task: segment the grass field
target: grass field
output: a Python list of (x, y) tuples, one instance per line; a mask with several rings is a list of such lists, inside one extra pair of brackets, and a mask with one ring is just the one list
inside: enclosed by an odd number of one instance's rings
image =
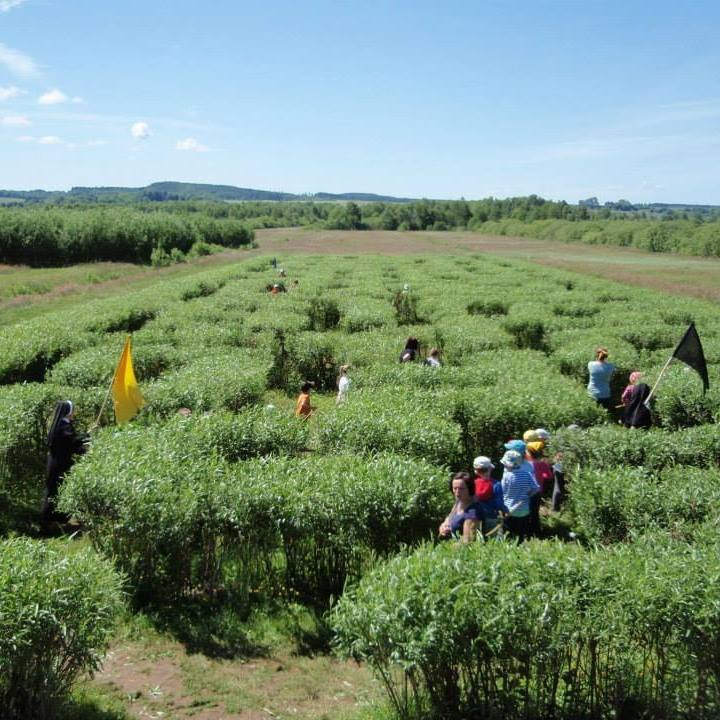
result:
[[(381, 376), (384, 369), (395, 370), (396, 345), (410, 331), (390, 318), (389, 289), (399, 288), (408, 274), (414, 291), (427, 282), (425, 313), (433, 314), (452, 295), (456, 304), (433, 322), (446, 332), (447, 353), (456, 352), (457, 366), (450, 370), (472, 374), (476, 358), (463, 355), (472, 323), (479, 322), (477, 335), (496, 340), (494, 333), (505, 320), (471, 315), (462, 283), (471, 285), (478, 298), (486, 289), (479, 273), (486, 265), (478, 257), (484, 253), (572, 271), (673, 294), (720, 302), (720, 261), (640, 252), (623, 248), (569, 245), (460, 232), (409, 233), (314, 231), (302, 229), (259, 230), (257, 250), (229, 252), (162, 269), (110, 263), (50, 269), (0, 267), (0, 327), (62, 309), (77, 309), (87, 301), (150, 290), (161, 280), (192, 280), (193, 276), (263, 254), (265, 266), (230, 279), (226, 288), (165, 303), (178, 315), (152, 317), (142, 332), (155, 328), (148, 345), (177, 333), (177, 345), (192, 347), (206, 329), (250, 322), (247, 338), (257, 335), (259, 345), (268, 341), (267, 324), (278, 321), (290, 333), (299, 331), (293, 324), (312, 297), (315, 282), (342, 305), (346, 313), (359, 308), (343, 305), (349, 296), (367, 303), (367, 315), (386, 314), (385, 328), (359, 332), (329, 331), (338, 353), (353, 353), (359, 389), (396, 389), (396, 375)], [(79, 685), (65, 720), (123, 720), (153, 718), (195, 718), (201, 720), (259, 720), (263, 718), (329, 718), (340, 720), (382, 717), (383, 690), (367, 668), (331, 655), (327, 628), (307, 607), (284, 602), (242, 620), (205, 610), (205, 621), (193, 625), (188, 608), (178, 606), (161, 618), (140, 613), (123, 619), (101, 673)], [(602, 323), (607, 303), (625, 307), (623, 297), (602, 300), (592, 282), (583, 278), (572, 282), (588, 285), (588, 298), (581, 289), (556, 279), (549, 308), (543, 308), (550, 333), (577, 332), (584, 353), (585, 330)], [(665, 320), (674, 328), (652, 327), (632, 360), (652, 368), (665, 361), (665, 335), (686, 322), (683, 317)], [(300, 288), (276, 299), (260, 292), (267, 278), (276, 277), (266, 261), (271, 255), (301, 280)], [(309, 421), (312, 439), (301, 454), (316, 452), (321, 426), (336, 410), (332, 391), (314, 396), (318, 414)], [(271, 404), (289, 416), (295, 397), (281, 389), (265, 389), (255, 403)], [(27, 502), (27, 515), (9, 533), (32, 532), (36, 505)], [(547, 534), (566, 534), (569, 512), (550, 520)], [(361, 270), (375, 280), (375, 295), (365, 298)], [(219, 351), (210, 344), (223, 342), (220, 335), (208, 334), (202, 355)], [(347, 267), (313, 259), (312, 255), (340, 255)], [(432, 325), (425, 320), (413, 330), (430, 342)], [(248, 347), (229, 338), (226, 352), (245, 353)], [(556, 374), (549, 365), (539, 373), (529, 367), (527, 378)], [(427, 256), (397, 261), (397, 269), (382, 256)], [(377, 263), (368, 258), (350, 268), (353, 256), (379, 255)], [(412, 388), (418, 400), (431, 397), (429, 388)], [(560, 312), (566, 294), (571, 293), (570, 316)], [(496, 273), (512, 273), (504, 264), (495, 263)], [(505, 300), (505, 286), (498, 286), (495, 299)], [(521, 286), (516, 303), (526, 313)], [(496, 380), (477, 376), (479, 388)], [(464, 322), (453, 335), (451, 319)], [(568, 361), (583, 369), (586, 357), (579, 364), (571, 354)], [(463, 257), (478, 270), (469, 272)], [(185, 324), (191, 329), (187, 336), (181, 334)], [(91, 380), (96, 369), (88, 363)], [(434, 268), (434, 255), (443, 267)], [(90, 545), (84, 537), (76, 545)]]
[(309, 230), (302, 228), (257, 230), (258, 250), (230, 251), (184, 264), (158, 269), (121, 263), (86, 264), (65, 268), (34, 269), (25, 267), (0, 266), (0, 325), (21, 321), (42, 313), (73, 306), (90, 299), (125, 293), (129, 289), (141, 289), (161, 278), (190, 276), (198, 272), (261, 253), (275, 254), (282, 263), (285, 256), (294, 254), (383, 255), (488, 253), (501, 257), (519, 259), (679, 295), (684, 295), (720, 302), (720, 260), (645, 252), (628, 248), (557, 243), (523, 238), (478, 235), (470, 232), (390, 232)]

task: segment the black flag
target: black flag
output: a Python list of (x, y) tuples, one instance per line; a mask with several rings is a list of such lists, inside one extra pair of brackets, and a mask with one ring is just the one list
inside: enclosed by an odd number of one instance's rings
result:
[(709, 382), (706, 362), (700, 340), (694, 324), (692, 322), (674, 351), (672, 357), (681, 361), (696, 371), (701, 377), (703, 383), (704, 393), (709, 387)]

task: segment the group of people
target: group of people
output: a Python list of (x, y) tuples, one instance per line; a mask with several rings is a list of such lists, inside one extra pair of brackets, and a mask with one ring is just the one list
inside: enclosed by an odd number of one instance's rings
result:
[[(400, 363), (406, 363), (413, 362), (420, 357), (420, 347), (418, 339), (414, 335), (407, 338), (399, 359)], [(424, 365), (431, 367), (441, 367), (440, 354), (439, 348), (433, 347), (423, 362)]]
[(557, 455), (553, 466), (543, 457), (550, 435), (544, 428), (524, 432), (523, 439), (513, 439), (504, 444), (505, 452), (500, 461), (503, 475), (499, 478), (491, 477), (495, 466), (489, 457), (479, 456), (473, 460), (474, 475), (464, 471), (453, 474), (449, 486), (455, 500), (450, 512), (440, 526), (438, 533), (441, 539), (458, 538), (467, 543), (479, 538), (486, 539), (503, 535), (521, 542), (531, 536), (540, 537), (540, 507), (542, 497), (552, 490), (554, 511), (560, 509), (566, 493), (561, 457)]
[[(651, 392), (650, 387), (642, 381), (643, 375), (638, 371), (632, 371), (629, 377), (629, 383), (624, 390), (621, 397), (621, 404), (614, 409), (622, 409), (621, 423), (629, 428), (650, 428), (652, 421), (651, 413), (647, 402)], [(607, 348), (600, 347), (595, 350), (595, 360), (588, 363), (589, 382), (587, 387), (588, 393), (596, 402), (607, 410), (613, 410), (612, 403), (611, 382), (616, 369), (615, 365), (607, 360), (609, 355)]]

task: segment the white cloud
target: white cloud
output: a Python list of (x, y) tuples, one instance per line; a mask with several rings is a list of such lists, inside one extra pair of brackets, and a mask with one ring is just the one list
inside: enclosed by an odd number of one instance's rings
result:
[(194, 138), (189, 137), (185, 139), (177, 141), (176, 145), (176, 149), (183, 151), (204, 152), (209, 150), (208, 147), (200, 143)]
[(56, 88), (45, 93), (38, 98), (37, 103), (43, 105), (54, 105), (68, 102), (69, 99), (63, 92)]
[(21, 136), (17, 137), (17, 141), (22, 142), (34, 142), (35, 138), (32, 136), (26, 135)]
[(60, 138), (56, 136), (42, 136), (36, 141), (40, 144), (45, 145), (56, 145), (61, 144)]
[(131, 133), (133, 138), (140, 139), (146, 139), (152, 134), (149, 125), (145, 122), (140, 121), (134, 123), (131, 127)]
[(0, 65), (4, 65), (14, 74), (23, 77), (32, 77), (39, 74), (37, 66), (33, 59), (21, 52), (13, 49), (0, 42)]
[(20, 89), (14, 86), (7, 87), (0, 87), (0, 101), (4, 101), (16, 97), (21, 94)]
[(30, 121), (26, 116), (18, 115), (8, 115), (3, 117), (0, 121), (0, 123), (6, 126), (12, 126), (17, 127), (30, 125)]
[(0, 0), (0, 12), (7, 12), (15, 7), (17, 7), (24, 3), (27, 0)]

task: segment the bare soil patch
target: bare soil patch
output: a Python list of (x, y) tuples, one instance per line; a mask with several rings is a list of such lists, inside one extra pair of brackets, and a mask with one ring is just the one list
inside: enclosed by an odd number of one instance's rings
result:
[(308, 720), (319, 718), (335, 718), (354, 714), (358, 709), (380, 694), (377, 685), (366, 668), (328, 656), (302, 657), (283, 651), (272, 656), (247, 660), (215, 660), (199, 654), (188, 655), (180, 644), (169, 641), (149, 648), (143, 644), (131, 643), (118, 646), (109, 653), (102, 670), (92, 681), (103, 690), (121, 699), (129, 715), (140, 720), (167, 718), (193, 718), (197, 720), (265, 720), (290, 717)]

